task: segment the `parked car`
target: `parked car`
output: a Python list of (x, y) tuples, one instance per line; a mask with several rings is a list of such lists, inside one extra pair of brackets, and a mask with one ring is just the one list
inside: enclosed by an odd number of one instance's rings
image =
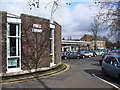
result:
[(86, 57), (92, 57), (93, 55), (94, 54), (88, 51), (81, 51), (80, 53), (84, 55)]
[(120, 53), (119, 51), (109, 51), (108, 53), (104, 53), (100, 59), (99, 60), (99, 64), (102, 65), (103, 60), (104, 62), (104, 57), (107, 55), (119, 55)]
[(102, 64), (102, 74), (105, 75), (109, 75), (115, 78), (120, 80), (120, 55), (106, 55)]
[(108, 55), (113, 55), (120, 54), (120, 51), (112, 51), (108, 52)]
[(64, 58), (65, 59), (76, 59), (85, 58), (85, 56), (84, 55), (79, 53), (80, 52), (70, 52), (66, 54)]
[(105, 53), (101, 50), (97, 50), (95, 51), (98, 56), (99, 54), (99, 56), (104, 54)]
[(89, 52), (93, 53), (94, 58), (96, 56), (97, 56), (96, 52), (95, 51), (91, 51)]
[(61, 58), (64, 59), (66, 55), (66, 52), (62, 52), (61, 54)]

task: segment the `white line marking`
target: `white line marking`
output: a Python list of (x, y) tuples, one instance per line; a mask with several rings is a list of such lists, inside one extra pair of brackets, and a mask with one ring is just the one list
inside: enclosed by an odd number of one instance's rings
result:
[(119, 90), (120, 90), (120, 88), (117, 86), (103, 79), (99, 77), (94, 74), (92, 74), (93, 76), (97, 78), (110, 85), (118, 89)]

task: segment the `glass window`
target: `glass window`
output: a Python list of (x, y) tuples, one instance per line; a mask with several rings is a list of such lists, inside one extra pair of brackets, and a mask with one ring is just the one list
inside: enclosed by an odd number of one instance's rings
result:
[(52, 61), (50, 62), (53, 63), (54, 63), (54, 28), (50, 28), (50, 53), (51, 57), (50, 55)]
[(54, 31), (51, 27), (50, 32), (50, 38), (54, 38)]
[(111, 60), (110, 58), (112, 57), (108, 57), (104, 60), (105, 62), (110, 64)]
[(8, 55), (11, 56), (19, 56), (19, 39), (17, 38), (10, 38), (12, 37), (8, 38), (9, 42), (8, 40), (9, 44), (9, 48)]
[(7, 50), (8, 54), (7, 52), (8, 58), (8, 68), (15, 68), (21, 66), (19, 65), (20, 61), (20, 36), (19, 38), (20, 34), (18, 33), (20, 33), (19, 28), (19, 24), (16, 24), (8, 23), (8, 32), (7, 36), (8, 34), (7, 43)]
[(68, 54), (70, 55), (74, 55), (74, 53), (72, 52), (70, 53)]
[(77, 51), (76, 53), (75, 51), (74, 55), (78, 55)]
[(54, 40), (52, 39), (50, 39), (50, 53), (54, 53), (54, 49), (53, 44), (54, 46)]
[(118, 64), (117, 60), (115, 60), (117, 59), (113, 57), (111, 58), (112, 64), (113, 66), (117, 66)]
[(19, 36), (19, 25), (17, 24), (13, 24), (9, 23), (9, 24), (8, 36)]
[(19, 67), (19, 58), (9, 58), (8, 61), (8, 68), (12, 68)]

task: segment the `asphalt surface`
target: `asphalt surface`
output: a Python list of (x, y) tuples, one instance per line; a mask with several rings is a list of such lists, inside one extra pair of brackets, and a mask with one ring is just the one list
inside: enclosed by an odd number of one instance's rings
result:
[(50, 77), (49, 77), (42, 79), (33, 80), (17, 83), (17, 82), (13, 84), (7, 83), (9, 84), (2, 85), (2, 88), (43, 88), (47, 89), (56, 88), (98, 88), (103, 89), (114, 90), (114, 89), (116, 90), (115, 87), (99, 79), (101, 79), (105, 80), (111, 83), (116, 86), (118, 87), (116, 88), (120, 88), (120, 82), (117, 82), (119, 81), (113, 78), (108, 76), (109, 77), (103, 77), (101, 73), (101, 67), (98, 63), (98, 61), (100, 57), (98, 56), (96, 57), (89, 58), (83, 59), (71, 59), (63, 60), (63, 62), (68, 64), (70, 65), (70, 69), (67, 71), (57, 75)]

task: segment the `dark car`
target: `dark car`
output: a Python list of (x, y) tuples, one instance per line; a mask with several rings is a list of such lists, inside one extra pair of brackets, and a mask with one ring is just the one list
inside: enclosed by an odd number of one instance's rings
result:
[(66, 52), (62, 52), (61, 54), (61, 58), (64, 59), (66, 55)]
[(65, 59), (77, 59), (84, 58), (86, 57), (78, 52), (69, 52), (69, 54), (68, 52), (64, 58)]
[(120, 80), (120, 55), (106, 55), (102, 64), (102, 74), (105, 75), (109, 75), (119, 80)]
[(109, 51), (108, 53), (104, 53), (100, 59), (99, 60), (99, 64), (102, 65), (103, 60), (104, 62), (104, 57), (107, 55), (120, 55), (120, 52), (118, 51)]

